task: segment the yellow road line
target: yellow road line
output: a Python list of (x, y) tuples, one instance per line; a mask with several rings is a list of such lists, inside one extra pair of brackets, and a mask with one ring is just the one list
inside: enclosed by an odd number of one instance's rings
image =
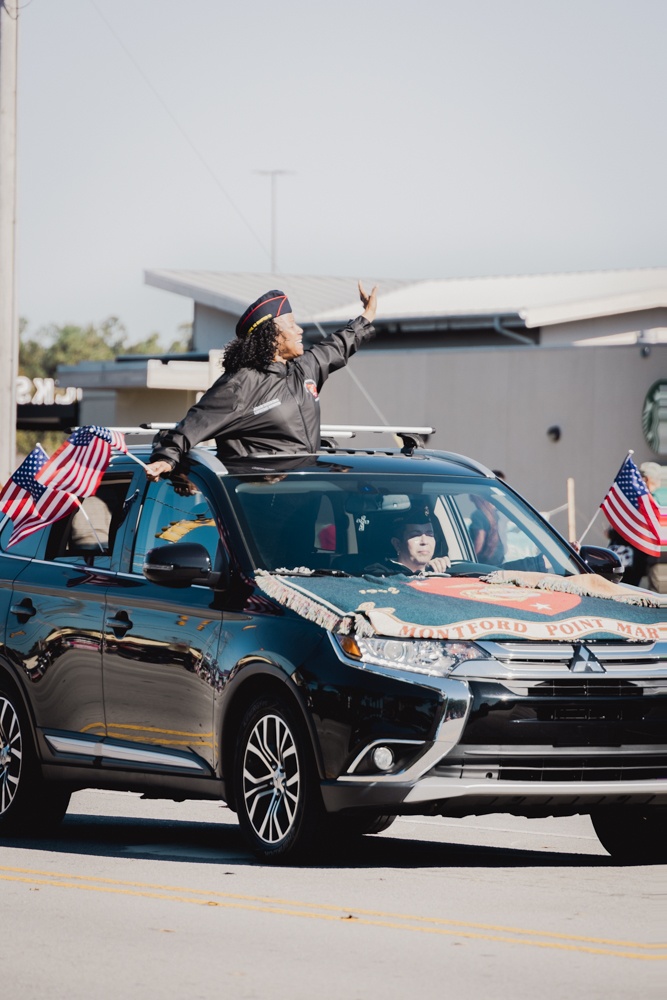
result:
[[(230, 909), (237, 909), (303, 918), (344, 922), (357, 925), (373, 926), (453, 937), (493, 941), (503, 943), (648, 961), (667, 961), (667, 943), (650, 943), (581, 936), (525, 928), (470, 922), (354, 908), (350, 910), (331, 904), (321, 904), (267, 897), (225, 893), (184, 887), (118, 880), (10, 867), (0, 867), (0, 880), (164, 900)], [(647, 953), (658, 949), (664, 953), (656, 954)]]

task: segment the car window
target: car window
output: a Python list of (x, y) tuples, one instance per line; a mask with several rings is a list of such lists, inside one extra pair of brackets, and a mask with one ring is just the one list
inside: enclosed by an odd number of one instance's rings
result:
[(213, 566), (217, 565), (220, 546), (220, 535), (212, 509), (206, 497), (194, 480), (188, 480), (190, 492), (180, 483), (176, 489), (169, 480), (162, 480), (156, 483), (150, 483), (147, 488), (137, 528), (132, 563), (132, 571), (141, 575), (146, 554), (150, 549), (183, 541), (195, 542), (204, 546), (208, 552)]
[(528, 506), (496, 480), (456, 477), (426, 481), (417, 476), (398, 477), (380, 474), (344, 476), (320, 474), (316, 476), (290, 475), (279, 477), (226, 479), (226, 487), (237, 510), (253, 558), (259, 567), (270, 569), (304, 567), (315, 569), (338, 569), (352, 574), (367, 571), (372, 567), (389, 566), (396, 554), (392, 541), (399, 518), (412, 510), (426, 511), (435, 537), (435, 556), (449, 556), (452, 574), (490, 571), (498, 567), (567, 575), (580, 572), (567, 546)]
[(327, 552), (336, 550), (336, 536), (337, 528), (334, 509), (330, 498), (325, 494), (321, 497), (319, 509), (315, 524), (315, 531), (314, 544), (316, 551)]
[(93, 565), (99, 568), (110, 568), (115, 537), (124, 519), (130, 477), (116, 474), (103, 479), (95, 495), (80, 499), (80, 509), (50, 527), (45, 558), (52, 561), (76, 564)]
[(512, 519), (498, 501), (501, 497), (485, 491), (481, 492), (462, 493), (449, 497), (449, 504), (454, 507), (465, 527), (468, 553), (460, 552), (458, 558), (473, 558), (480, 562), (506, 568), (523, 568), (513, 564), (527, 560), (534, 560), (540, 556), (540, 549), (532, 536), (527, 533), (526, 525)]

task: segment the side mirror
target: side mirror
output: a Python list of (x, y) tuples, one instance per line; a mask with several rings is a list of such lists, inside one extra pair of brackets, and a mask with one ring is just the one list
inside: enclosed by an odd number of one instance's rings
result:
[(615, 583), (621, 583), (624, 572), (624, 567), (617, 553), (610, 549), (596, 546), (582, 546), (579, 555), (589, 568), (595, 573)]
[(159, 546), (148, 551), (144, 559), (143, 574), (150, 582), (169, 587), (187, 587), (193, 584), (201, 584), (213, 587), (218, 586), (227, 573), (213, 572), (208, 551), (199, 543), (182, 542), (169, 545)]

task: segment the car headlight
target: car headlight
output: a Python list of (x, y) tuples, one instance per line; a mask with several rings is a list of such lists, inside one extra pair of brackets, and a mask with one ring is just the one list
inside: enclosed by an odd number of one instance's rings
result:
[(486, 658), (486, 653), (472, 642), (454, 642), (434, 640), (407, 640), (380, 638), (364, 638), (351, 635), (337, 635), (336, 637), (341, 647), (348, 657), (370, 664), (434, 676), (447, 676), (457, 664), (467, 660)]

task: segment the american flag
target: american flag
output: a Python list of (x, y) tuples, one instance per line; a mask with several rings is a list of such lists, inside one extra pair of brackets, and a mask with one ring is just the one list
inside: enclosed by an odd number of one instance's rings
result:
[(34, 532), (66, 516), (79, 505), (77, 498), (68, 492), (50, 489), (37, 481), (36, 476), (48, 461), (48, 457), (42, 446), (38, 444), (9, 479), (0, 493), (0, 509), (13, 523), (13, 530), (6, 546), (12, 546)]
[(121, 431), (105, 428), (95, 428), (99, 432), (107, 431), (110, 435), (110, 439), (111, 447), (124, 453), (127, 454), (128, 449), (125, 440), (124, 435)]
[(38, 473), (38, 478), (40, 482), (54, 489), (66, 491), (81, 497), (94, 495), (111, 458), (111, 448), (127, 452), (123, 434), (98, 425), (89, 425), (78, 428), (60, 447)]
[(666, 530), (664, 526), (664, 513), (658, 505), (645, 484), (638, 468), (629, 455), (624, 462), (605, 498), (600, 506), (613, 528), (627, 541), (636, 548), (651, 556), (660, 556), (661, 545), (667, 544)]

